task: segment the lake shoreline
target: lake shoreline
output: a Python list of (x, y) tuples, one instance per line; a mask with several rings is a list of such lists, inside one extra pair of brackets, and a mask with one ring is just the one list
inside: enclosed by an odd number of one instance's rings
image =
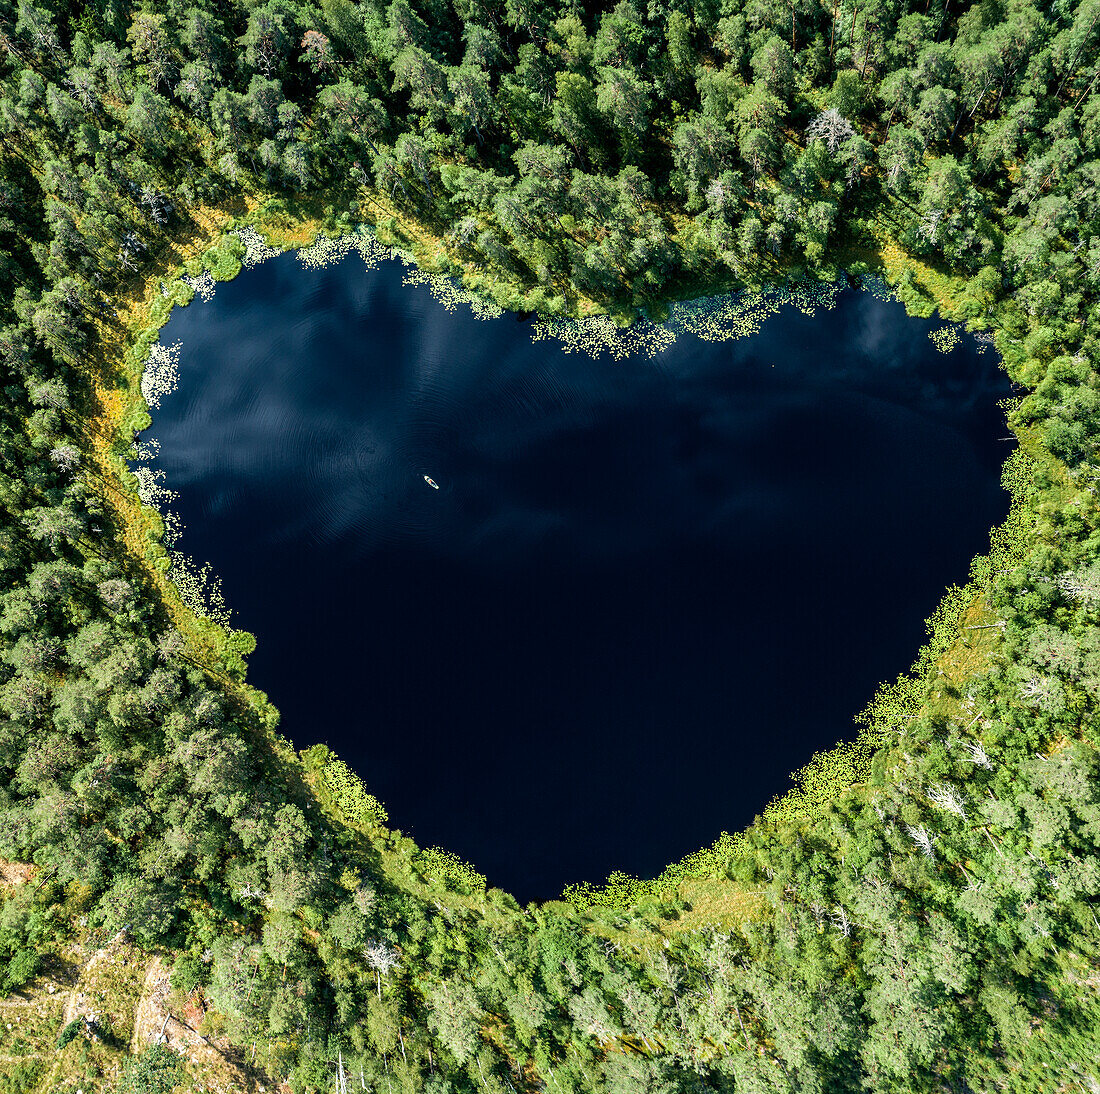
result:
[[(151, 277), (146, 284), (144, 303), (131, 311), (127, 325), (134, 336), (131, 346), (150, 346), (180, 300), (163, 295), (161, 283), (177, 281), (180, 274), (198, 275), (201, 270), (209, 270), (216, 281), (233, 278), (243, 269), (229, 236), (248, 227), (263, 231), (269, 243), (283, 250), (306, 248), (325, 235), (323, 223), (318, 218), (290, 224), (278, 216), (271, 218), (258, 206), (244, 217), (227, 216), (203, 239), (194, 240), (189, 262), (164, 271), (169, 277)], [(792, 788), (772, 801), (764, 817), (810, 816), (824, 802), (857, 788), (868, 776), (871, 757), (882, 736), (865, 725), (856, 741), (815, 757), (794, 776)], [(222, 668), (226, 685), (240, 690), (265, 724), (275, 725), (278, 716), (264, 695), (243, 683), (244, 660), (233, 644), (248, 649), (251, 636), (221, 628), (181, 605), (174, 584), (165, 580), (161, 588), (167, 603), (175, 601), (174, 618), (200, 658), (216, 661), (212, 671)], [(714, 876), (734, 852), (739, 838), (723, 834), (712, 847), (690, 854), (664, 872), (656, 882), (617, 881), (607, 890), (590, 885), (572, 886), (567, 894), (574, 903), (622, 903), (624, 891), (638, 896), (679, 884), (684, 878)], [(149, 414), (140, 393), (140, 373), (134, 367), (140, 359), (130, 352), (130, 400), (115, 403), (114, 423), (127, 428), (146, 426)], [(157, 534), (158, 518), (142, 505), (135, 519), (144, 532), (154, 570), (163, 578), (165, 556)], [(937, 651), (933, 660), (944, 657), (952, 648), (940, 622), (936, 624), (932, 647)], [(932, 663), (924, 650), (913, 667), (923, 674)], [(293, 747), (276, 733), (273, 737), (284, 756)], [(957, 596), (950, 597), (952, 616), (963, 609)], [(126, 470), (130, 496), (136, 495), (136, 483)], [(947, 632), (957, 632), (957, 626), (949, 623)], [(943, 605), (936, 618), (943, 616)]]

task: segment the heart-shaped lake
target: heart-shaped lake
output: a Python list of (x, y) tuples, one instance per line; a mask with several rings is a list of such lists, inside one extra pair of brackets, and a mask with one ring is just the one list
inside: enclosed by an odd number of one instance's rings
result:
[(355, 257), (324, 270), (304, 270), (290, 254), (270, 261), (174, 315), (161, 341), (182, 341), (179, 389), (163, 399), (150, 432), (185, 526), (181, 549), (220, 574), (236, 625), (258, 634), (249, 677), (282, 710), (282, 731), (301, 747), (326, 741), (388, 807), (392, 825), (463, 856), (520, 899), (551, 897), (569, 881), (602, 879), (612, 868), (647, 875), (750, 820), (814, 752), (854, 733), (853, 718), (876, 688), (910, 664), (945, 585), (961, 580), (1008, 507), (998, 474), (1009, 447), (997, 401), (1009, 390), (995, 358), (968, 339), (945, 356), (926, 337), (936, 324), (909, 319), (900, 305), (848, 290), (814, 318), (786, 308), (750, 340), (713, 344), (685, 336), (651, 360), (567, 355), (510, 316), (486, 322), (442, 308), (425, 288), (404, 286), (396, 262), (369, 272)]

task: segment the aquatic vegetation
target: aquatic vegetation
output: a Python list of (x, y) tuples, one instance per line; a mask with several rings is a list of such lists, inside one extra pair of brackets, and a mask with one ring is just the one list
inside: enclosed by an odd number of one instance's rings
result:
[(201, 274), (193, 276), (188, 274), (181, 275), (180, 280), (194, 291), (195, 295), (208, 302), (214, 298), (216, 287), (216, 281), (209, 270), (204, 269)]
[[(765, 321), (789, 306), (809, 315), (834, 307), (837, 297), (848, 285), (843, 277), (833, 283), (807, 280), (765, 290), (747, 290), (671, 303), (667, 320), (659, 324), (640, 320), (628, 326), (617, 325), (609, 316), (601, 315), (576, 319), (539, 318), (533, 328), (532, 337), (537, 340), (556, 340), (567, 353), (581, 352), (596, 356), (606, 352), (618, 361), (632, 355), (653, 357), (672, 344), (678, 336), (689, 335), (709, 342), (734, 340), (756, 336)], [(959, 324), (950, 324), (929, 333), (929, 337), (940, 352), (948, 353), (958, 345), (961, 337)], [(880, 278), (869, 276), (862, 279), (862, 287), (879, 299), (896, 302), (897, 294)], [(993, 337), (974, 335), (984, 344), (991, 344)]]
[(207, 618), (223, 627), (229, 627), (232, 614), (225, 601), (221, 580), (214, 574), (210, 564), (199, 566), (186, 554), (176, 551), (169, 551), (170, 564), (168, 574), (178, 591), (182, 601), (196, 616)]
[(792, 307), (810, 316), (820, 308), (828, 309), (834, 307), (836, 297), (845, 287), (843, 281), (832, 284), (806, 281), (766, 290), (749, 290), (691, 301), (677, 302), (671, 306), (668, 324), (672, 330), (690, 334), (705, 341), (724, 341), (750, 337), (758, 333), (764, 321), (786, 307)]
[(467, 894), (482, 893), (486, 892), (486, 878), (472, 866), (450, 852), (438, 847), (430, 847), (419, 852), (414, 860), (416, 868), (426, 878), (442, 884), (445, 888)]
[(860, 285), (862, 289), (870, 293), (877, 299), (885, 301), (895, 301), (899, 299), (896, 290), (884, 278), (874, 274), (864, 273), (860, 279)]
[(298, 251), (298, 258), (307, 269), (321, 269), (340, 261), (353, 251), (359, 254), (368, 269), (375, 269), (381, 261), (400, 261), (406, 268), (402, 281), (409, 286), (424, 286), (449, 313), (461, 306), (469, 307), (474, 317), (487, 320), (503, 316), (503, 309), (490, 300), (466, 289), (455, 280), (444, 275), (420, 269), (409, 252), (381, 244), (368, 226), (360, 226), (356, 231), (339, 237), (320, 236), (313, 244)]
[(177, 343), (167, 346), (157, 342), (150, 347), (141, 380), (140, 387), (142, 396), (150, 407), (158, 407), (162, 398), (174, 390), (178, 381), (178, 368), (181, 345)]
[(154, 461), (160, 449), (160, 442), (155, 438), (143, 438), (135, 441), (131, 447), (130, 458), (136, 461)]
[(138, 494), (144, 504), (158, 508), (179, 496), (165, 485), (165, 471), (144, 466), (140, 466), (134, 469), (133, 473), (138, 483)]
[(387, 811), (374, 795), (367, 792), (362, 780), (344, 762), (329, 754), (325, 754), (319, 773), (323, 791), (329, 796), (334, 807), (345, 823), (356, 827), (377, 828), (385, 824), (388, 818)]
[(929, 332), (929, 338), (940, 353), (949, 353), (956, 348), (960, 341), (960, 333), (957, 325), (948, 325)]
[(378, 242), (371, 231), (364, 229), (338, 237), (320, 236), (310, 245), (297, 251), (297, 258), (306, 269), (323, 269), (340, 261), (353, 251), (357, 252), (363, 260), (368, 269), (376, 267), (379, 262), (394, 257), (392, 249), (385, 247)]
[(437, 302), (449, 313), (460, 307), (468, 307), (476, 319), (489, 320), (498, 318), (504, 314), (504, 309), (488, 299), (467, 290), (457, 281), (444, 275), (419, 269), (412, 260), (410, 255), (394, 254), (403, 261), (407, 268), (403, 275), (403, 283), (408, 286), (425, 286)]
[(263, 236), (252, 226), (248, 226), (232, 230), (232, 234), (236, 235), (244, 246), (245, 251), (241, 261), (244, 268), (251, 268), (281, 253), (280, 249), (271, 246)]
[(551, 319), (540, 317), (532, 326), (532, 340), (556, 340), (565, 353), (584, 353), (594, 357), (606, 352), (617, 361), (633, 355), (652, 357), (673, 343), (676, 334), (669, 327), (641, 320), (628, 327), (619, 326), (608, 315), (598, 315), (577, 319)]
[(657, 323), (643, 319), (626, 326), (619, 325), (608, 315), (599, 315), (577, 319), (539, 318), (533, 326), (532, 337), (536, 340), (556, 340), (565, 353), (586, 353), (595, 357), (605, 352), (618, 361), (630, 356), (654, 357), (672, 344), (678, 336), (689, 335), (711, 343), (755, 336), (765, 321), (785, 307), (792, 307), (810, 316), (820, 308), (832, 308), (845, 283), (825, 284), (814, 281), (805, 281), (766, 291), (750, 290), (671, 303), (667, 321)]
[[(183, 602), (195, 615), (207, 618), (223, 626), (228, 626), (231, 614), (226, 605), (221, 584), (209, 564), (197, 566), (187, 554), (175, 548), (184, 529), (182, 521), (168, 506), (178, 498), (178, 493), (167, 486), (165, 471), (150, 466), (145, 462), (131, 469), (137, 483), (138, 495), (143, 504), (157, 509), (163, 523), (162, 542), (168, 550), (168, 574), (175, 585)], [(134, 454), (135, 459), (147, 461), (154, 457), (159, 446), (154, 441), (144, 443)]]

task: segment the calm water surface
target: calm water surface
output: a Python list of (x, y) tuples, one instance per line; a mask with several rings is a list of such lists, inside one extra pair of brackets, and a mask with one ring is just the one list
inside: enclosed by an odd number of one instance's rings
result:
[(183, 340), (179, 387), (156, 412), (152, 435), (186, 529), (180, 546), (220, 574), (236, 625), (258, 634), (249, 677), (282, 711), (282, 730), (300, 747), (325, 741), (358, 771), (403, 831), (458, 853), (522, 900), (554, 896), (565, 882), (600, 879), (616, 867), (645, 876), (750, 820), (814, 752), (854, 733), (853, 718), (881, 682), (908, 666), (925, 636), (923, 621), (1008, 510), (998, 471), (1009, 447), (997, 402), (1008, 390), (993, 354), (978, 355), (969, 341), (945, 357), (925, 337), (935, 324), (908, 319), (901, 306), (850, 291), (813, 319), (787, 308), (751, 340), (715, 345), (684, 337), (657, 358), (614, 362), (563, 353), (511, 316), (488, 322), (444, 311), (423, 288), (402, 287), (397, 264), (366, 272), (356, 258), (324, 271), (306, 271), (288, 254), (219, 287), (215, 300), (176, 311), (162, 340)]

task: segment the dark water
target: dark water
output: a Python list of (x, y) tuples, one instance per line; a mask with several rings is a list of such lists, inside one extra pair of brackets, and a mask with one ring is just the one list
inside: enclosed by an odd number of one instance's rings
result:
[(600, 879), (616, 867), (645, 876), (750, 820), (814, 752), (854, 733), (853, 718), (881, 682), (908, 666), (924, 637), (923, 621), (1008, 509), (998, 469), (1009, 448), (996, 400), (1008, 391), (992, 352), (979, 357), (969, 341), (945, 357), (925, 337), (934, 324), (907, 319), (901, 306), (850, 291), (812, 320), (788, 308), (753, 339), (716, 345), (685, 337), (656, 359), (619, 362), (566, 355), (510, 316), (490, 322), (445, 312), (423, 288), (402, 287), (395, 263), (367, 273), (356, 258), (317, 273), (284, 256), (219, 287), (216, 300), (177, 311), (162, 340), (183, 340), (179, 389), (163, 401), (152, 429), (186, 529), (180, 546), (220, 575), (237, 624), (259, 636), (249, 676), (283, 712), (282, 730), (301, 747), (327, 741), (388, 807), (393, 826), (460, 854), (521, 899), (552, 897), (567, 881)]

